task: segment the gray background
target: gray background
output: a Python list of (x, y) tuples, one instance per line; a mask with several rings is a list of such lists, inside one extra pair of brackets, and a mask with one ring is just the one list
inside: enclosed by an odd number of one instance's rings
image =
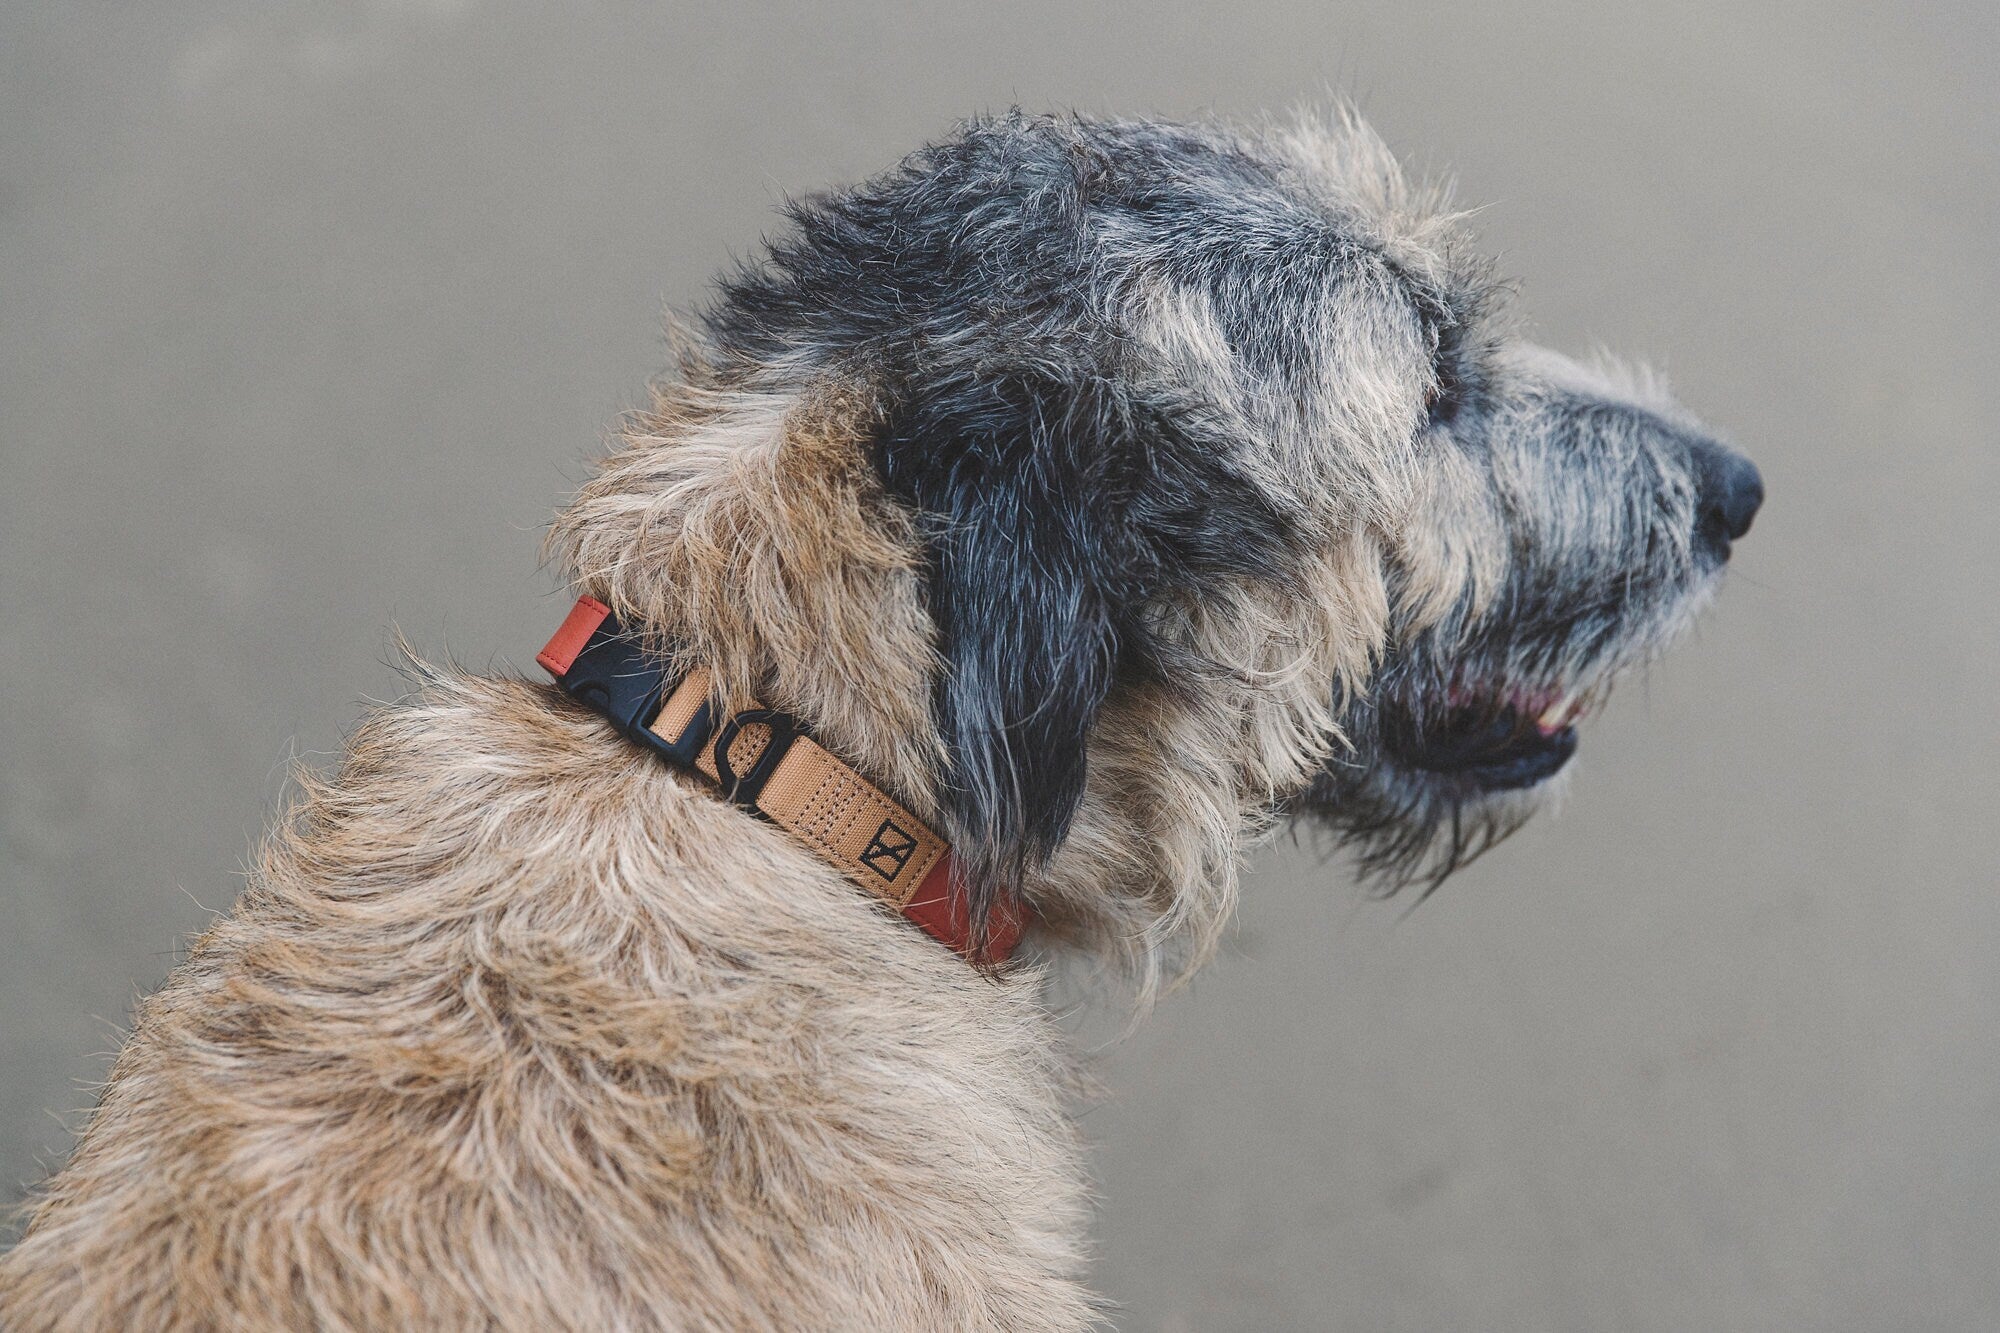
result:
[(1990, 4), (1423, 6), (1399, 3), (616, 6), (485, 2), (16, 4), (0, 10), (0, 783), (0, 1194), (52, 1163), (136, 996), (234, 890), (247, 846), (282, 802), (287, 757), (325, 758), (368, 696), (394, 693), (386, 627), (467, 663), (524, 666), (564, 605), (534, 564), (540, 523), (662, 358), (660, 315), (771, 226), (779, 194), (867, 174), (975, 108), (1249, 113), (1344, 89), (1416, 165), (1454, 168), (1547, 342), (1649, 354), (1763, 465), (1773, 497), (1701, 635), (1590, 729), (1574, 799), (1408, 918), (1295, 847), (1260, 857), (1228, 955), (1102, 1064), (1112, 1097), (1085, 1119), (1103, 1195), (1097, 1280), (1135, 1329), (1989, 1329), (2000, 1326), (2000, 926), (1996, 885), (1996, 335), (2000, 31)]

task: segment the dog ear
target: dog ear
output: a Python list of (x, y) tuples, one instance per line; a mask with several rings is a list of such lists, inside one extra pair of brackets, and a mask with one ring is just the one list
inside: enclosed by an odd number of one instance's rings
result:
[(1015, 372), (961, 383), (893, 413), (880, 448), (885, 481), (914, 507), (930, 553), (929, 601), (945, 666), (933, 702), (951, 766), (940, 792), (976, 921), (1061, 847), (1084, 797), (1090, 737), (1117, 681), (1168, 678), (1141, 612), (1162, 595), (1238, 572), (1273, 573), (1280, 565), (1288, 526), (1220, 454), (1183, 431), (1169, 412), (1132, 401), (1099, 376), (1072, 382)]

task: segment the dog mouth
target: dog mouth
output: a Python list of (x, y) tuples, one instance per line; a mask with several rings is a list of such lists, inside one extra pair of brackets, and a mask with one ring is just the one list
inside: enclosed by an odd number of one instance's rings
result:
[(1515, 671), (1464, 659), (1441, 670), (1420, 658), (1392, 662), (1346, 723), (1362, 742), (1350, 761), (1332, 760), (1289, 810), (1318, 822), (1357, 849), (1359, 868), (1384, 893), (1421, 880), (1428, 895), (1451, 874), (1506, 838), (1542, 804), (1549, 783), (1565, 769), (1578, 747), (1580, 726), (1609, 694), (1620, 664), (1600, 658), (1577, 676)]
[(1565, 766), (1578, 748), (1577, 725), (1591, 701), (1587, 695), (1554, 689), (1531, 689), (1455, 684), (1427, 704), (1393, 696), (1382, 700), (1382, 741), (1398, 766), (1467, 793), (1528, 789), (1551, 778)]

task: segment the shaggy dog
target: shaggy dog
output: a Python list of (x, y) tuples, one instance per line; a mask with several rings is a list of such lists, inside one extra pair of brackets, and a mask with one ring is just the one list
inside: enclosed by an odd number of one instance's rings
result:
[(805, 843), (627, 739), (549, 684), (418, 667), (414, 694), (363, 721), (331, 777), (311, 773), (238, 902), (144, 1005), (88, 1127), (0, 1270), (0, 1322), (15, 1333), (54, 1329), (1081, 1329), (1099, 1316), (1080, 1279), (1086, 1206), (1060, 1045), (1033, 966), (999, 964), (993, 923), (1025, 907), (1041, 954), (1087, 950), (1126, 963), (1145, 997), (1203, 959), (1232, 909), (1245, 844), (1289, 813), (1329, 820), (1378, 876), (1435, 880), (1525, 816), (1573, 752), (1576, 722), (1621, 670), (1654, 654), (1702, 604), (1762, 496), (1758, 477), (1642, 375), (1584, 367), (1521, 344), (1503, 324), (1494, 280), (1435, 195), (1410, 186), (1377, 138), (1349, 119), (1254, 131), (1014, 115), (974, 123), (866, 185), (792, 208), (794, 227), (683, 336), (679, 371), (554, 524), (550, 551), (668, 673), (705, 668), (718, 710), (771, 703), (952, 844), (965, 959), (899, 917)]

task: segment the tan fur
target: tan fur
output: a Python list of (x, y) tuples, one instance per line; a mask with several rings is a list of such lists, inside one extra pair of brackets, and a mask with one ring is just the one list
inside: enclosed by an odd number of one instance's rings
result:
[(709, 667), (726, 702), (739, 705), (758, 691), (804, 718), (835, 750), (930, 814), (928, 785), (943, 753), (928, 710), (929, 686), (937, 668), (931, 622), (922, 602), (919, 554), (909, 514), (882, 496), (860, 448), (874, 409), (864, 386), (823, 377), (809, 385), (765, 383), (724, 387), (683, 334), (680, 379), (657, 388), (652, 409), (629, 422), (618, 449), (557, 520), (547, 545), (580, 585), (689, 664)]
[(541, 686), (426, 672), (416, 695), (366, 723), (331, 782), (312, 781), (290, 825), (272, 840), (236, 910), (204, 935), (164, 989), (147, 1001), (76, 1155), (37, 1207), (33, 1229), (0, 1270), (0, 1308), (9, 1329), (1079, 1328), (1090, 1318), (1078, 1287), (1081, 1179), (1035, 972), (994, 983), (870, 901), (786, 835), (696, 789)]
[[(145, 1005), (74, 1157), (36, 1204), (28, 1237), (0, 1263), (0, 1320), (9, 1329), (1081, 1329), (1094, 1318), (1080, 1285), (1084, 1193), (1057, 1044), (1032, 967), (990, 979), (872, 901), (809, 851), (617, 738), (549, 686), (423, 668), (413, 696), (365, 721), (331, 779), (302, 774), (303, 796), (238, 902)], [(1339, 743), (1333, 691), (1364, 689), (1393, 615), (1385, 568), (1402, 559), (1410, 596), (1427, 605), (1490, 578), (1470, 542), (1413, 547), (1405, 526), (1432, 486), (1409, 444), (1422, 406), (1358, 363), (1288, 410), (1232, 397), (1217, 338), (1198, 306), (1132, 291), (1135, 329), (1160, 360), (1267, 446), (1261, 468), (1317, 468), (1325, 507), (1301, 519), (1319, 539), (1287, 589), (1247, 586), (1149, 611), (1191, 664), (1189, 682), (1115, 694), (1091, 743), (1088, 790), (1067, 841), (1026, 893), (1042, 915), (1041, 940), (1123, 958), (1147, 997), (1209, 953), (1234, 903), (1240, 853)], [(729, 698), (759, 697), (802, 715), (824, 742), (929, 820), (942, 747), (928, 705), (938, 665), (913, 518), (880, 490), (861, 448), (876, 409), (862, 371), (715, 365), (699, 346), (555, 525), (550, 548), (579, 586), (717, 677)], [(1337, 204), (1372, 215), (1402, 264), (1449, 262), (1426, 250), (1444, 231), (1356, 133), (1291, 141), (1304, 171), (1351, 181)], [(1426, 355), (1413, 323), (1374, 334), (1398, 363)]]

